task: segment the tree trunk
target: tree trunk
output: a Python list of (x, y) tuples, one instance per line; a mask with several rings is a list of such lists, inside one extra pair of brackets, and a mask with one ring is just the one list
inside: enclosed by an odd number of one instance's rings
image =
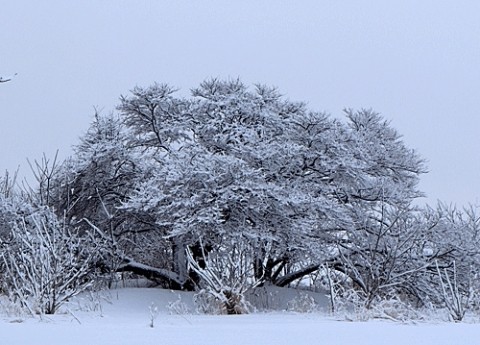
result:
[(313, 264), (300, 270), (291, 273), (281, 277), (275, 281), (275, 285), (280, 287), (284, 287), (286, 286), (297, 279), (301, 278), (309, 274), (314, 272), (320, 268), (320, 264)]

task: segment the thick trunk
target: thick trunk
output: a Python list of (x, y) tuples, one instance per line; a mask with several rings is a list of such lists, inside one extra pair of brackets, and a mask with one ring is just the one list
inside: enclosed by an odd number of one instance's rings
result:
[(172, 251), (173, 255), (172, 270), (177, 274), (182, 282), (186, 282), (188, 279), (187, 258), (186, 257), (186, 246), (182, 237), (177, 237), (173, 239)]
[(311, 265), (299, 270), (286, 275), (279, 278), (274, 282), (275, 285), (280, 287), (284, 287), (296, 280), (314, 272), (320, 268), (320, 264), (313, 264)]
[(155, 281), (166, 282), (170, 288), (175, 289), (181, 289), (185, 283), (178, 274), (169, 270), (162, 269), (154, 267), (139, 263), (131, 259), (127, 259), (115, 270), (118, 272), (131, 272), (145, 277), (148, 279)]
[[(187, 246), (183, 237), (178, 237), (173, 240), (172, 248), (173, 256), (173, 262), (172, 267), (173, 271), (177, 273), (183, 283), (182, 285), (175, 288), (193, 292), (200, 282), (200, 278), (194, 270), (188, 268), (188, 261), (186, 252)], [(202, 270), (206, 265), (205, 260), (207, 255), (211, 251), (211, 247), (208, 245), (203, 246), (198, 242), (195, 244), (188, 246), (194, 259)]]
[(254, 275), (256, 280), (259, 280), (264, 278), (264, 272), (262, 260), (257, 255), (254, 259)]

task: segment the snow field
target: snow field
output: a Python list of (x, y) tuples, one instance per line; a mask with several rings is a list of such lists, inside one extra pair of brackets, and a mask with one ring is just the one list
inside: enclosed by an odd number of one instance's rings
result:
[[(29, 344), (41, 345), (70, 344), (133, 345), (164, 344), (173, 345), (177, 344), (206, 345), (252, 344), (277, 345), (288, 344), (391, 345), (409, 344), (436, 345), (480, 345), (480, 326), (472, 323), (415, 323), (405, 324), (379, 320), (364, 322), (339, 321), (323, 312), (301, 314), (289, 312), (252, 313), (247, 315), (227, 316), (188, 314), (175, 314), (175, 307), (167, 307), (180, 299), (181, 303), (176, 304), (189, 309), (193, 307), (191, 294), (174, 292), (166, 290), (139, 288), (129, 288), (109, 291), (109, 298), (103, 300), (100, 308), (87, 301), (72, 301), (66, 312), (38, 319), (4, 316), (0, 324), (0, 344), (12, 345)], [(152, 304), (158, 307), (158, 314), (154, 320), (154, 328), (150, 327), (151, 318), (149, 309)]]

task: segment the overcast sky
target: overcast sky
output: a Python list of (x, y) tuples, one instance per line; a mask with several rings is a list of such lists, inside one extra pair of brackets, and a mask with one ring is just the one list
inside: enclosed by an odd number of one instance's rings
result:
[(420, 188), (428, 194), (427, 202), (434, 204), (437, 199), (461, 205), (480, 202), (480, 1), (359, 1), (320, 0), (304, 1), (178, 1), (124, 1), (88, 0), (76, 1), (2, 1), (0, 12), (0, 76), (18, 75), (10, 82), (0, 84), (0, 169), (12, 171), (21, 166), (21, 174), (29, 173), (26, 158), (37, 159), (44, 153), (51, 158), (58, 148), (62, 159), (71, 153), (70, 147), (87, 128), (96, 107), (107, 113), (113, 111), (121, 94), (125, 94), (136, 85), (147, 86), (156, 81), (168, 83), (187, 91), (208, 77), (240, 78), (246, 83), (263, 83), (276, 86), (290, 99), (306, 101), (312, 109), (324, 111), (341, 118), (343, 108), (371, 108), (383, 114), (404, 137), (404, 141), (427, 159), (430, 172), (423, 176)]

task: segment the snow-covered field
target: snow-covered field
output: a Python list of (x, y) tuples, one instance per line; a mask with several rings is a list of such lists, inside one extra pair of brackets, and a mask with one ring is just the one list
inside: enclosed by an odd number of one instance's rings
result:
[[(283, 312), (257, 313), (235, 316), (219, 316), (177, 313), (183, 308), (192, 308), (191, 295), (157, 289), (135, 288), (128, 288), (109, 291), (108, 298), (84, 298), (71, 304), (63, 314), (46, 317), (41, 320), (23, 317), (3, 316), (0, 322), (0, 344), (10, 345), (19, 344), (51, 345), (58, 344), (99, 344), (103, 345), (138, 344), (166, 344), (170, 345), (179, 344), (216, 344), (220, 345), (237, 344), (271, 344), (275, 345), (288, 344), (335, 344), (362, 345), (433, 344), (437, 345), (480, 344), (480, 325), (473, 323), (412, 323), (406, 324), (380, 320), (361, 322), (351, 322), (339, 320), (324, 313), (301, 313)], [(154, 328), (150, 327), (152, 311), (156, 305), (159, 312), (154, 321)]]

